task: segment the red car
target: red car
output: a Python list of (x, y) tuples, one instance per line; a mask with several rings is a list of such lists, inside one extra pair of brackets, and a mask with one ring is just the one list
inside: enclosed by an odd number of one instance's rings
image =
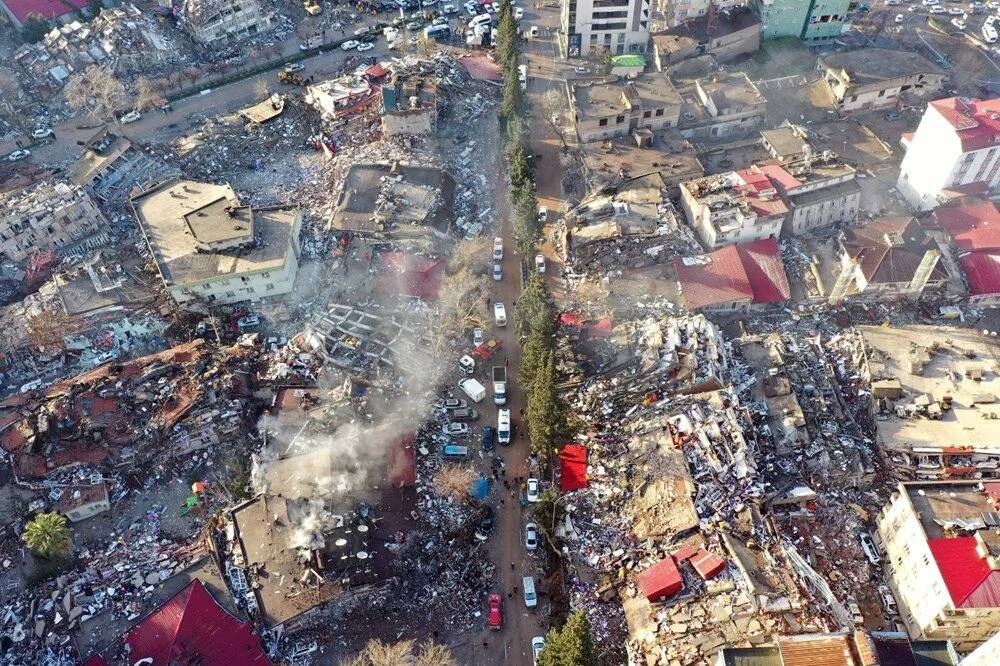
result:
[(488, 623), (488, 628), (495, 630), (500, 630), (503, 624), (502, 611), (502, 597), (498, 594), (490, 594), (488, 600), (489, 604)]

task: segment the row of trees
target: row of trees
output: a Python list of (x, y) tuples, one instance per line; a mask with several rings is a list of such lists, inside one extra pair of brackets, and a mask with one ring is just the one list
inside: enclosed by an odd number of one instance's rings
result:
[(518, 371), (518, 382), (524, 388), (527, 398), (525, 420), (533, 450), (545, 458), (555, 454), (559, 441), (566, 433), (566, 411), (556, 388), (557, 372), (555, 340), (556, 330), (556, 312), (547, 286), (541, 274), (533, 273), (527, 282), (517, 304), (517, 318), (519, 331), (523, 337), (521, 366)]
[(590, 631), (589, 623), (586, 616), (581, 609), (571, 614), (562, 627), (550, 629), (545, 639), (545, 646), (537, 661), (538, 666), (595, 666), (600, 663)]

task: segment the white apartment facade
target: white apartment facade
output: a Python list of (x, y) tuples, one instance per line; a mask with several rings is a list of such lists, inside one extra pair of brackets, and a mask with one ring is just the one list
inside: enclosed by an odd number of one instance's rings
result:
[(680, 184), (681, 205), (689, 224), (707, 250), (711, 251), (728, 245), (748, 243), (769, 238), (776, 239), (780, 236), (788, 210), (772, 185), (757, 171), (749, 169), (742, 171), (710, 176)]
[(986, 489), (977, 481), (959, 482), (902, 482), (877, 519), (879, 542), (885, 558), (884, 564), (888, 582), (911, 639), (951, 639), (960, 653), (973, 650), (1000, 631), (1000, 608), (992, 604), (999, 574), (996, 560), (990, 553), (996, 539), (992, 529), (970, 529), (971, 523), (996, 510), (996, 483), (987, 484)]
[(13, 261), (22, 261), (34, 253), (74, 246), (86, 242), (90, 239), (107, 238), (108, 222), (93, 200), (84, 190), (66, 183), (42, 181), (22, 191), (0, 198), (0, 257)]
[(613, 55), (632, 53), (645, 53), (648, 48), (650, 32), (650, 0), (562, 0), (561, 13), (561, 29), (566, 41), (566, 56), (572, 58), (586, 57), (591, 54), (609, 53)]
[(906, 150), (896, 187), (914, 208), (921, 211), (931, 210), (939, 205), (938, 195), (945, 189), (982, 182), (993, 192), (1000, 182), (1000, 98), (988, 100), (953, 97), (934, 101), (929, 104)]
[(749, 4), (747, 0), (657, 0), (657, 9), (666, 17), (668, 25), (672, 27), (689, 20), (707, 15), (710, 10), (710, 6), (714, 4), (717, 10), (723, 10), (738, 7), (743, 7)]

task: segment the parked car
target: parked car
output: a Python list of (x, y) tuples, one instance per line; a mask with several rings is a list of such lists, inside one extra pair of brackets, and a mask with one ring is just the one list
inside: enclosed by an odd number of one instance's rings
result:
[(494, 304), (494, 314), (495, 322), (498, 327), (505, 327), (507, 324), (507, 320), (505, 307), (503, 303), (498, 302)]
[(247, 315), (240, 318), (237, 322), (237, 326), (241, 333), (255, 330), (260, 327), (262, 321), (260, 317), (256, 315)]
[(358, 44), (356, 50), (361, 52), (373, 49), (375, 45), (370, 42), (362, 42)]
[(488, 541), (488, 536), (494, 525), (494, 519), (492, 509), (486, 506), (487, 513), (480, 520), (478, 524), (474, 535), (477, 540), (482, 541)]
[(532, 551), (537, 549), (538, 543), (537, 525), (533, 522), (528, 522), (525, 527), (525, 546), (527, 550)]
[(502, 408), (498, 410), (497, 440), (499, 444), (509, 444), (511, 440), (512, 430), (510, 411), (508, 408)]
[(533, 665), (537, 666), (538, 659), (545, 645), (545, 639), (541, 636), (532, 637), (531, 644), (533, 660)]
[(290, 63), (284, 66), (284, 71), (291, 73), (301, 71), (305, 69), (305, 65), (301, 63)]
[(422, 24), (416, 21), (412, 21), (406, 24), (406, 29), (410, 31), (414, 31), (418, 30), (422, 28)]
[(897, 14), (895, 18), (895, 23), (900, 24), (904, 23), (905, 19), (905, 15), (903, 14)]
[(547, 222), (547, 213), (548, 215), (547, 207), (540, 207), (538, 213), (538, 220), (541, 222)]
[(534, 503), (539, 500), (539, 481), (535, 478), (527, 478), (527, 486), (526, 497), (529, 502)]
[(493, 247), (492, 257), (494, 261), (501, 261), (503, 258), (503, 241), (502, 237), (495, 237)]
[(14, 151), (7, 156), (7, 160), (10, 162), (13, 162), (25, 159), (31, 155), (30, 150), (26, 149), (20, 149)]
[(934, 14), (946, 14), (947, 10), (943, 7), (938, 5), (935, 5), (930, 8), (929, 13)]
[(468, 376), (474, 375), (475, 367), (475, 361), (470, 355), (463, 355), (459, 360), (459, 367), (461, 372)]
[(580, 75), (585, 75), (590, 73), (589, 68), (582, 66), (578, 66), (573, 69), (575, 74)]
[(535, 265), (538, 273), (543, 274), (546, 272), (546, 267), (545, 258), (543, 254), (540, 253), (535, 255)]
[(520, 7), (516, 7), (513, 11), (514, 20), (518, 21), (522, 20), (524, 15), (524, 10)]
[(880, 562), (879, 552), (870, 535), (866, 532), (859, 532), (859, 538), (862, 549), (866, 557), (872, 565), (878, 565)]
[(486, 426), (482, 430), (481, 446), (483, 451), (490, 451), (494, 449), (495, 445), (495, 432), (494, 428), (490, 426)]
[(474, 328), (472, 338), (474, 347), (477, 347), (483, 345), (485, 341), (483, 328), (476, 327)]
[(139, 112), (134, 110), (130, 112), (123, 115), (119, 119), (122, 124), (127, 124), (138, 121), (143, 115)]
[(503, 624), (502, 611), (502, 598), (500, 594), (489, 594), (488, 601), (489, 610), (488, 613), (488, 628), (495, 630), (500, 630)]
[(469, 426), (465, 423), (448, 423), (443, 425), (441, 429), (442, 434), (450, 436), (464, 435), (469, 433)]
[(959, 7), (952, 7), (947, 10), (948, 14), (952, 16), (962, 16), (964, 13), (963, 9)]
[(502, 280), (503, 274), (502, 269), (502, 265), (499, 263), (494, 263), (493, 265), (492, 274), (493, 280), (498, 282)]
[(449, 418), (454, 422), (473, 421), (478, 419), (479, 415), (475, 409), (464, 408), (451, 411), (449, 414)]
[(896, 601), (889, 589), (886, 585), (879, 585), (878, 590), (879, 597), (886, 610), (895, 612), (896, 607)]
[(468, 407), (467, 401), (457, 398), (448, 398), (438, 401), (435, 405), (438, 409), (452, 410), (463, 409)]
[(349, 51), (357, 49), (359, 42), (355, 40), (347, 40), (341, 44), (340, 48), (344, 51)]
[(38, 128), (31, 133), (32, 138), (37, 140), (46, 138), (54, 134), (50, 128)]

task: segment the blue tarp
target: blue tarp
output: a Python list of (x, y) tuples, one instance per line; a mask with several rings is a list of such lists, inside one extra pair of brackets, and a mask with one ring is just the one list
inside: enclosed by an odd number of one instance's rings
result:
[(470, 492), (474, 498), (481, 501), (485, 499), (489, 492), (489, 480), (486, 478), (480, 478), (472, 481)]

